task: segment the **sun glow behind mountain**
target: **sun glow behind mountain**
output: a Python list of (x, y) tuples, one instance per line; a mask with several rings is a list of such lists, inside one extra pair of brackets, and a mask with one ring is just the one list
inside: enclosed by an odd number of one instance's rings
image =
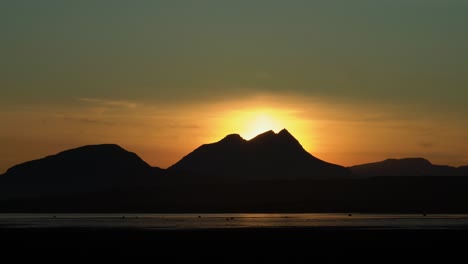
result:
[(266, 111), (261, 111), (257, 112), (253, 112), (250, 116), (246, 118), (244, 126), (241, 126), (242, 131), (240, 132), (245, 139), (250, 139), (254, 137), (259, 134), (269, 130), (272, 130), (276, 132), (284, 127), (284, 124), (273, 115), (270, 114)]
[[(268, 130), (278, 133), (281, 129), (286, 128), (308, 152), (321, 159), (340, 165), (349, 166), (383, 160), (389, 157), (400, 158), (415, 156), (422, 156), (437, 163), (458, 166), (468, 163), (464, 145), (459, 142), (466, 142), (466, 124), (460, 122), (455, 125), (443, 116), (429, 116), (412, 108), (397, 107), (378, 104), (356, 104), (344, 101), (335, 101), (328, 98), (309, 98), (286, 94), (280, 96), (265, 94), (247, 96), (232, 100), (221, 100), (199, 103), (174, 104), (169, 102), (165, 104), (143, 101), (112, 100), (99, 98), (84, 98), (68, 101), (66, 105), (36, 105), (0, 112), (0, 119), (6, 124), (0, 132), (0, 139), (3, 147), (0, 156), (7, 157), (0, 160), (0, 174), (11, 166), (25, 161), (39, 158), (54, 152), (85, 145), (108, 143), (115, 143), (140, 154), (143, 159), (152, 165), (166, 168), (179, 160), (191, 150), (205, 143), (215, 143), (227, 135), (235, 133), (248, 140)], [(434, 120), (438, 120), (439, 126), (445, 129), (436, 133), (420, 133), (431, 130)], [(34, 127), (34, 133), (23, 133), (30, 127)], [(436, 153), (453, 153), (445, 158)], [(410, 112), (415, 116), (407, 116)], [(439, 141), (438, 137), (445, 139)]]
[(262, 133), (271, 130), (277, 133), (281, 130), (285, 128), (292, 132), (305, 146), (309, 148), (314, 145), (311, 138), (313, 130), (313, 123), (309, 120), (301, 118), (300, 111), (293, 108), (280, 107), (276, 105), (271, 107), (265, 106), (257, 106), (253, 105), (245, 106), (239, 109), (227, 112), (224, 117), (222, 127), (228, 131), (235, 132), (241, 135), (245, 139), (249, 140)]

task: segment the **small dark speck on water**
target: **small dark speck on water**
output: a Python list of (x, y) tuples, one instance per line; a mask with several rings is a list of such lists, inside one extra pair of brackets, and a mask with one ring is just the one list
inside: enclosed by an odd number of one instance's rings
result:
[(198, 216), (198, 218), (201, 218), (201, 216)]
[(352, 216), (352, 214), (348, 214), (348, 216)]

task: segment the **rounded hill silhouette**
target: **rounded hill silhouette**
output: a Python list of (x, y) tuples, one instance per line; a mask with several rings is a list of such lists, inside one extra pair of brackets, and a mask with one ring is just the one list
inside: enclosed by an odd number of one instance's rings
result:
[[(106, 189), (114, 189), (136, 184), (150, 180), (155, 173), (157, 173), (158, 168), (153, 168), (134, 153), (129, 152), (117, 145), (113, 144), (104, 144), (100, 145), (90, 145), (64, 151), (44, 158), (23, 163), (10, 168), (5, 174), (1, 176), (0, 181), (2, 186), (23, 186), (25, 192), (32, 194), (49, 194), (58, 192), (62, 193), (78, 191), (94, 191)], [(21, 189), (17, 193), (21, 193)]]

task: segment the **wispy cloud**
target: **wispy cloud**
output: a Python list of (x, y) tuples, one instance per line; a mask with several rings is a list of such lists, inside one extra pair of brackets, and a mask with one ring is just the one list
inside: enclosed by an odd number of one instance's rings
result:
[(100, 119), (96, 119), (77, 117), (64, 117), (63, 119), (68, 121), (72, 121), (80, 123), (94, 125), (92, 124), (103, 125), (114, 125), (117, 123), (109, 121)]
[(79, 102), (84, 102), (90, 104), (101, 106), (110, 107), (132, 108), (133, 108), (137, 107), (137, 103), (131, 102), (130, 101), (116, 100), (103, 99), (95, 98), (78, 98)]

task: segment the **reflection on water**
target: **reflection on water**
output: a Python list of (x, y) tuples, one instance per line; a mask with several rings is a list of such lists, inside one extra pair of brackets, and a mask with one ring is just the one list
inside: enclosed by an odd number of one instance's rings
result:
[(432, 215), (400, 214), (276, 214), (54, 214), (0, 214), (0, 228), (13, 228), (17, 227), (32, 228), (57, 227), (100, 227), (154, 229), (186, 229), (209, 228), (232, 228), (279, 227), (345, 227), (368, 228), (400, 228), (417, 229), (422, 228), (427, 229), (468, 228), (468, 215), (448, 215), (436, 214)]

